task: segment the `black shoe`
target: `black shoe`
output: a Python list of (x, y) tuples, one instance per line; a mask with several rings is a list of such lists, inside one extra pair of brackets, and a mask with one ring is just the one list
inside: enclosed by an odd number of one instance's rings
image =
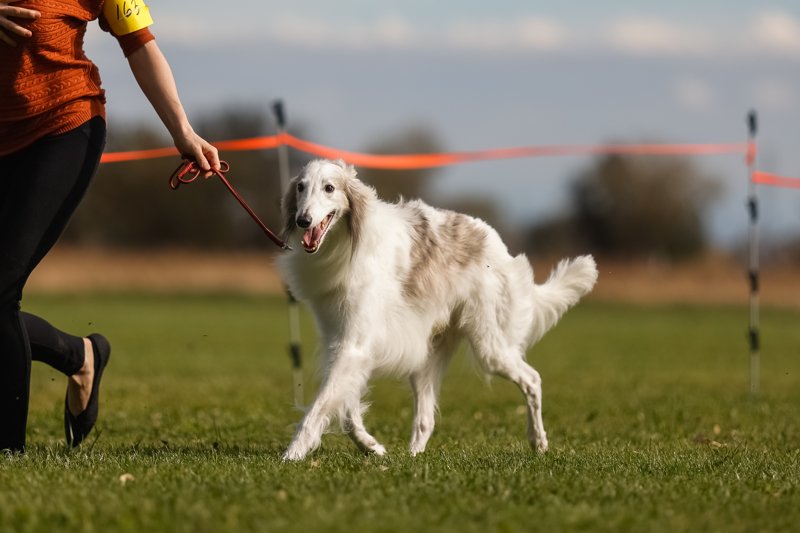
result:
[(82, 441), (86, 438), (97, 421), (99, 409), (100, 382), (105, 368), (109, 360), (111, 348), (107, 339), (99, 334), (92, 334), (88, 336), (92, 344), (94, 355), (94, 369), (93, 386), (88, 405), (85, 410), (75, 417), (69, 411), (67, 399), (65, 397), (65, 434), (68, 445), (74, 448), (80, 445)]

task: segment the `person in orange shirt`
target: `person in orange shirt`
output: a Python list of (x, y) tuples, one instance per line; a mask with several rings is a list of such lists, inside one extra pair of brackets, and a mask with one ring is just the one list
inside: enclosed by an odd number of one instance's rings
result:
[(110, 343), (100, 333), (81, 338), (59, 330), (40, 317), (21, 311), (22, 292), (29, 274), (54, 245), (83, 196), (97, 168), (106, 141), (105, 99), (97, 68), (83, 53), (83, 38), (89, 21), (99, 20), (101, 28), (115, 36), (140, 87), (166, 127), (180, 153), (195, 160), (208, 174), (220, 165), (217, 150), (193, 131), (182, 106), (171, 70), (148, 27), (153, 23), (145, 0), (0, 0), (0, 451), (25, 452), (31, 360), (43, 361), (68, 376), (64, 416), (66, 442), (75, 447), (86, 438), (98, 418), (100, 381), (110, 355)]

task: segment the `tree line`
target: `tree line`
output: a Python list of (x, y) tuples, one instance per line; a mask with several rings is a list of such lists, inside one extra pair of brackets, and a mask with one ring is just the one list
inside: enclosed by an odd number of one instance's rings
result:
[[(676, 157), (612, 155), (597, 157), (568, 182), (570, 187), (569, 206), (560, 216), (529, 227), (504, 227), (497, 207), (483, 198), (470, 198), (449, 202), (438, 199), (435, 204), (477, 216), (496, 226), (512, 249), (543, 257), (589, 251), (603, 256), (685, 258), (705, 252), (709, 244), (703, 216), (720, 191), (720, 180), (701, 171), (690, 159)], [(194, 183), (170, 192), (166, 181), (180, 161), (176, 157), (102, 165), (86, 197), (62, 239), (69, 244), (134, 248), (178, 246), (221, 250), (266, 247), (263, 235), (220, 183)], [(276, 150), (224, 153), (232, 169), (227, 176), (269, 227), (280, 229), (280, 177)], [(246, 109), (228, 109), (196, 120), (198, 134), (214, 141), (276, 134), (275, 124), (266, 114)], [(404, 171), (359, 169), (359, 178), (375, 186), (380, 196), (390, 202), (400, 197), (431, 200), (429, 186), (437, 171), (429, 169)], [(365, 153), (422, 153), (443, 151), (443, 144), (429, 127), (413, 126), (366, 146)], [(136, 150), (164, 146), (169, 142), (157, 128), (146, 125), (131, 125), (121, 128), (111, 126), (107, 150), (112, 151)], [(292, 152), (293, 175), (308, 160)], [(302, 137), (303, 131), (292, 131)]]

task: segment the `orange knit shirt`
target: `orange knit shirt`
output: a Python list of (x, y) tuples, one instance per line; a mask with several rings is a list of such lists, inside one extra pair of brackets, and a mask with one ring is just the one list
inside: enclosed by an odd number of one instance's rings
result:
[[(86, 56), (83, 50), (84, 36), (88, 22), (100, 18), (100, 27), (109, 32), (109, 27), (102, 14), (103, 0), (28, 0), (13, 5), (41, 11), (41, 17), (34, 21), (15, 19), (17, 23), (30, 29), (33, 35), (29, 38), (15, 38), (18, 46), (12, 47), (0, 42), (0, 156), (12, 153), (45, 136), (62, 133), (75, 128), (95, 116), (105, 116), (105, 97), (97, 67)], [(149, 29), (145, 28), (117, 38), (126, 56), (153, 39)]]

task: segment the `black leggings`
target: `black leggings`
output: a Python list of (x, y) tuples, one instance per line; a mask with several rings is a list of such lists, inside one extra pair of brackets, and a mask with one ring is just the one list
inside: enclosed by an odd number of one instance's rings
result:
[(24, 451), (30, 381), (31, 360), (42, 361), (69, 376), (81, 369), (84, 359), (83, 338), (61, 332), (42, 319), (20, 310), (23, 288), (30, 274), (56, 242), (83, 196), (96, 170), (105, 144), (106, 128), (103, 118), (95, 117), (77, 128), (63, 134), (46, 137), (15, 153), (0, 157), (0, 450)]

